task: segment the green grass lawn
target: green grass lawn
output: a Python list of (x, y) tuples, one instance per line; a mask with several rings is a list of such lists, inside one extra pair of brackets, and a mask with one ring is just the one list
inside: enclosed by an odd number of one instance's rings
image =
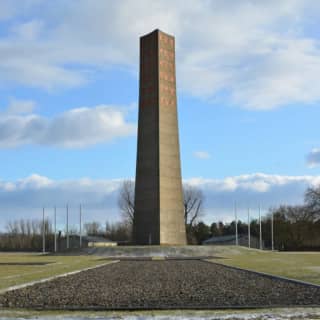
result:
[(215, 262), (220, 262), (227, 265), (253, 270), (300, 280), (318, 284), (320, 285), (320, 252), (277, 252), (263, 251), (241, 247), (230, 246), (226, 247), (221, 246), (218, 250), (220, 254), (218, 255), (224, 258), (220, 260), (212, 260)]
[[(53, 276), (90, 267), (100, 264), (105, 263), (105, 261), (98, 260), (102, 257), (88, 256), (61, 256), (15, 253), (0, 253), (0, 290), (13, 286), (33, 281), (39, 280)], [(49, 263), (47, 264), (40, 265), (43, 263)]]

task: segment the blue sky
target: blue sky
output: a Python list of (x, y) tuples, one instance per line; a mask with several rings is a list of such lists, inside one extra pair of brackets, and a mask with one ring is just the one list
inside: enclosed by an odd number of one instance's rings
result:
[(303, 202), (303, 193), (306, 187), (320, 184), (320, 134), (319, 130), (320, 108), (320, 37), (318, 23), (320, 16), (320, 6), (317, 2), (300, 0), (268, 1), (106, 1), (92, 0), (66, 1), (22, 0), (12, 1), (0, 0), (0, 229), (9, 219), (40, 216), (42, 205), (51, 208), (54, 204), (62, 208), (68, 201), (75, 212), (80, 201), (84, 205), (87, 220), (119, 220), (116, 201), (119, 184), (123, 179), (134, 178), (135, 172), (138, 87), (139, 37), (157, 28), (176, 36), (176, 55), (180, 138), (183, 180), (204, 190), (205, 198), (204, 219), (208, 222), (220, 219), (231, 221), (233, 201), (239, 202), (240, 217), (244, 218), (247, 205), (256, 208), (260, 202), (264, 211), (281, 203), (290, 204)]

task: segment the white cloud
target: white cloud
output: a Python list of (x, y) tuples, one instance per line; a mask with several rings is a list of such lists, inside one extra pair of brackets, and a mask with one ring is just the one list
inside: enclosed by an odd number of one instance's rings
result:
[[(318, 79), (320, 68), (320, 52), (319, 37), (313, 29), (317, 30), (317, 24), (320, 17), (319, 4), (309, 0), (257, 1), (202, 1), (194, 0), (168, 1), (126, 0), (113, 2), (80, 0), (75, 4), (73, 2), (57, 1), (52, 15), (52, 7), (48, 2), (38, 0), (33, 7), (25, 1), (20, 11), (28, 9), (22, 22), (14, 20), (11, 32), (0, 40), (0, 82), (10, 81), (48, 89), (81, 85), (90, 79), (97, 69), (112, 65), (121, 65), (137, 71), (138, 65), (138, 37), (158, 27), (176, 36), (178, 84), (181, 89), (194, 95), (210, 99), (221, 93), (227, 96), (230, 102), (241, 107), (258, 110), (267, 110), (294, 103), (310, 104), (320, 100), (320, 85)], [(32, 13), (31, 7), (36, 13), (41, 7), (41, 16)]]
[(64, 225), (65, 221), (65, 207), (67, 203), (69, 204), (70, 224), (74, 224), (78, 223), (79, 205), (81, 202), (83, 209), (83, 222), (97, 220), (103, 223), (107, 220), (112, 221), (119, 219), (117, 215), (117, 189), (121, 180), (94, 180), (86, 178), (71, 180), (53, 180), (37, 174), (32, 174), (31, 176), (15, 181), (0, 181), (0, 230), (4, 229), (6, 222), (11, 220), (25, 218), (35, 219), (36, 218), (40, 219), (42, 214), (42, 207), (45, 207), (46, 214), (52, 221), (53, 213), (53, 207), (57, 205), (57, 219), (59, 226)]
[(307, 156), (307, 165), (311, 168), (315, 167), (320, 166), (320, 148), (315, 148), (311, 150), (311, 151)]
[[(71, 219), (77, 220), (79, 204), (82, 203), (86, 213), (86, 220), (96, 219), (102, 222), (108, 219), (113, 221), (120, 218), (117, 206), (118, 189), (123, 179), (97, 180), (87, 178), (68, 180), (55, 180), (36, 174), (16, 181), (0, 181), (0, 230), (4, 225), (6, 221), (23, 217), (41, 217), (42, 206), (46, 206), (48, 215), (53, 213), (52, 209), (55, 204), (59, 209), (59, 220), (64, 221), (64, 210), (66, 203), (69, 203), (72, 213)], [(303, 202), (303, 196), (307, 186), (320, 186), (320, 176), (293, 176), (271, 175), (258, 173), (217, 179), (191, 178), (183, 182), (202, 188), (205, 198), (205, 219), (208, 223), (219, 220), (230, 221), (233, 217), (233, 210), (234, 202), (237, 202), (239, 219), (246, 219), (246, 212), (248, 205), (252, 210), (252, 216), (256, 215), (259, 203), (264, 213), (270, 207), (274, 207), (283, 204), (299, 204)]]
[(194, 151), (194, 156), (197, 158), (205, 160), (205, 159), (209, 159), (211, 156), (208, 152), (204, 151), (196, 151), (195, 153)]
[(20, 100), (15, 98), (11, 98), (8, 106), (6, 110), (6, 113), (13, 114), (19, 114), (30, 113), (33, 111), (34, 111), (36, 105), (35, 101), (29, 100)]
[[(48, 118), (35, 114), (3, 114), (0, 119), (0, 148), (8, 148), (28, 144), (32, 144), (63, 147), (66, 148), (80, 148), (100, 143), (108, 142), (117, 138), (132, 135), (136, 133), (136, 125), (132, 123), (127, 122), (125, 118), (125, 111), (119, 107), (103, 105), (99, 105), (91, 108), (86, 107), (69, 110), (52, 118)], [(33, 105), (29, 102), (14, 102), (9, 109), (27, 109), (31, 110)]]
[(11, 0), (1, 0), (0, 3), (0, 21), (2, 20), (4, 21), (12, 18), (16, 18), (22, 15), (27, 16), (34, 7), (35, 5), (39, 5), (44, 1), (42, 0), (23, 0), (19, 1), (19, 4), (18, 4)]
[(19, 190), (31, 189), (38, 190), (44, 189), (48, 187), (53, 186), (54, 182), (48, 178), (37, 174), (33, 174), (23, 179), (18, 180), (15, 184), (11, 182), (11, 186), (10, 191)]
[(234, 202), (236, 202), (239, 210), (239, 216), (241, 220), (246, 219), (246, 211), (249, 206), (253, 210), (252, 215), (257, 213), (258, 204), (262, 206), (262, 212), (266, 212), (270, 207), (275, 207), (281, 204), (289, 204), (293, 205), (303, 203), (304, 193), (307, 187), (311, 186), (315, 187), (320, 185), (320, 176), (293, 176), (271, 175), (260, 173), (251, 174), (229, 177), (222, 179), (191, 178), (185, 182), (203, 189), (205, 196), (205, 211), (206, 215), (205, 220), (211, 223), (213, 219), (221, 219), (223, 216), (225, 221), (230, 221), (230, 217), (233, 217), (233, 210)]
[(291, 176), (275, 175), (271, 175), (260, 173), (254, 173), (256, 174), (238, 175), (240, 176), (227, 177), (223, 179), (215, 179), (193, 178), (188, 180), (189, 184), (200, 187), (204, 187), (215, 192), (226, 191), (230, 192), (235, 191), (250, 191), (260, 193), (265, 193), (275, 187), (287, 186), (291, 184), (297, 184), (301, 183), (313, 186), (316, 186), (320, 184), (320, 176)]
[(40, 20), (32, 20), (27, 22), (16, 25), (12, 28), (12, 32), (15, 34), (19, 41), (19, 39), (20, 39), (28, 41), (36, 40), (39, 36), (40, 33), (43, 26), (43, 22)]
[(1, 7), (0, 14), (0, 21), (9, 19), (10, 18), (14, 15), (15, 9), (14, 11), (14, 6), (12, 5), (12, 1), (8, 0), (2, 0), (0, 4), (0, 9)]
[[(23, 54), (24, 48), (18, 48), (16, 49), (21, 52), (17, 55), (13, 55), (7, 59), (6, 63), (0, 64), (0, 84), (4, 85), (13, 82), (32, 87), (40, 87), (48, 90), (52, 90), (55, 88), (65, 88), (77, 86), (85, 84), (87, 81), (83, 70), (79, 70), (76, 71), (50, 62), (50, 61), (45, 60), (45, 57), (39, 58), (36, 53), (33, 62), (28, 53), (24, 57)], [(7, 50), (0, 44), (0, 52), (5, 52)], [(9, 47), (8, 51), (8, 55), (11, 55)], [(31, 56), (35, 54), (30, 53)], [(33, 49), (37, 51), (37, 48)]]

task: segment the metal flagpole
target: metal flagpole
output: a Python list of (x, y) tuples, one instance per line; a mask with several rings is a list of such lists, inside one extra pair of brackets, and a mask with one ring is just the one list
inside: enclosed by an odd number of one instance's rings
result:
[(250, 236), (251, 238), (250, 225), (250, 210), (248, 206), (248, 248), (251, 248), (251, 241)]
[(57, 252), (57, 243), (56, 228), (56, 206), (54, 206), (54, 252)]
[(67, 245), (67, 249), (69, 249), (69, 236), (68, 225), (69, 221), (67, 220), (69, 219), (68, 214), (68, 203), (66, 206), (66, 237)]
[(260, 229), (259, 236), (259, 241), (261, 251), (263, 249), (262, 246), (262, 230), (261, 215), (261, 208), (259, 203), (259, 231)]
[(238, 247), (238, 223), (237, 214), (237, 210), (236, 201), (234, 205), (235, 215), (235, 224), (236, 240), (236, 244)]
[(274, 251), (274, 216), (272, 211), (271, 216), (271, 239), (272, 251)]
[(80, 203), (80, 248), (82, 248), (82, 207)]
[(45, 210), (43, 206), (43, 215), (42, 230), (43, 246), (43, 253), (45, 253)]

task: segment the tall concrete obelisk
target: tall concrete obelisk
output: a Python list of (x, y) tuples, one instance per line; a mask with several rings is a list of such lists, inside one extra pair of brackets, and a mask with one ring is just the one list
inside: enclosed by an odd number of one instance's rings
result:
[(174, 37), (156, 30), (140, 38), (140, 73), (139, 106), (138, 137), (135, 195), (134, 230), (135, 243), (143, 245), (149, 244), (160, 245), (158, 244), (181, 245), (186, 244), (186, 233), (184, 219), (183, 201), (179, 144), (177, 110), (175, 65), (175, 46)]

